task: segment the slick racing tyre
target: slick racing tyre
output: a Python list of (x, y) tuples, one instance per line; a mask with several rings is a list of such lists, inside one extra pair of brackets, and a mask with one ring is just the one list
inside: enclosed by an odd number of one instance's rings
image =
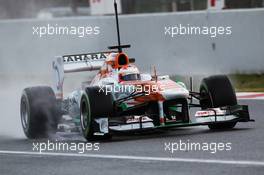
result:
[(32, 87), (24, 89), (22, 94), (20, 106), (21, 123), (25, 134), (28, 138), (33, 139), (44, 138), (48, 137), (50, 133), (56, 132), (57, 127), (61, 114), (60, 108), (52, 88), (44, 86), (37, 87)]
[(92, 140), (107, 139), (111, 138), (111, 135), (107, 134), (103, 136), (95, 136), (94, 134), (98, 128), (96, 128), (97, 124), (95, 121), (96, 118), (106, 118), (112, 115), (113, 111), (113, 97), (111, 93), (107, 93), (99, 87), (95, 86), (96, 87), (88, 87), (85, 89), (85, 93), (82, 95), (80, 105), (80, 118), (81, 126), (84, 137), (88, 140)]
[[(200, 93), (201, 97), (200, 102), (202, 109), (213, 108), (223, 107), (228, 106), (233, 106), (237, 105), (237, 100), (235, 92), (233, 87), (230, 81), (227, 76), (223, 75), (215, 75), (217, 76), (212, 76), (203, 79), (200, 88)], [(236, 124), (236, 122), (231, 122), (227, 123), (223, 123), (207, 125), (211, 129), (229, 129), (233, 128)]]

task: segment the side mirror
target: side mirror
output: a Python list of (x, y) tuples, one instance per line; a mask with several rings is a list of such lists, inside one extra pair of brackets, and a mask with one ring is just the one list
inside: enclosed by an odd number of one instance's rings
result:
[(129, 63), (135, 63), (135, 58), (129, 58)]
[(152, 78), (150, 74), (140, 74), (141, 80), (145, 81), (149, 81), (153, 79)]

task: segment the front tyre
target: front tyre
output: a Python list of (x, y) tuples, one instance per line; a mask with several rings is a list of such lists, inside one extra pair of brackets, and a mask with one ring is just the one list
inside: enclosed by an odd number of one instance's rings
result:
[[(235, 92), (233, 87), (230, 81), (227, 76), (223, 75), (215, 75), (217, 76), (212, 76), (203, 79), (200, 88), (200, 93), (201, 97), (200, 102), (202, 109), (215, 108), (229, 106), (233, 106), (237, 105), (237, 100)], [(227, 123), (222, 123), (212, 124), (208, 125), (209, 128), (214, 130), (225, 129), (231, 129), (235, 127), (236, 123), (237, 122), (229, 122)]]
[(227, 123), (223, 123), (213, 124), (208, 125), (209, 129), (214, 130), (221, 130), (225, 129), (226, 130), (234, 128), (236, 124), (236, 122), (231, 122)]
[(87, 94), (84, 94), (81, 99), (80, 108), (80, 113), (81, 127), (84, 137), (88, 140), (93, 138), (94, 130), (93, 131), (93, 126), (92, 122), (93, 120), (91, 116), (91, 107), (89, 101), (89, 97), (88, 99)]
[(98, 132), (98, 127), (96, 128), (97, 122), (96, 124), (95, 119), (99, 118), (103, 118), (111, 116), (113, 113), (113, 97), (111, 93), (106, 93), (105, 89), (96, 86), (94, 87), (88, 87), (86, 88), (84, 93), (81, 98), (80, 107), (80, 117), (81, 127), (84, 137), (88, 140), (92, 140), (107, 139), (111, 138), (111, 135), (107, 134), (103, 136), (95, 136), (94, 134), (97, 130)]

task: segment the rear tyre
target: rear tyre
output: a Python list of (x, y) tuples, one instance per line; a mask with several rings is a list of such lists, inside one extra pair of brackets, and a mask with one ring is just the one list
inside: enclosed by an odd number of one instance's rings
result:
[(110, 134), (106, 134), (103, 136), (95, 136), (94, 134), (96, 129), (99, 129), (94, 127), (96, 126), (95, 119), (97, 118), (108, 117), (112, 115), (113, 113), (113, 97), (111, 93), (106, 94), (105, 90), (103, 90), (96, 86), (97, 87), (88, 87), (85, 89), (85, 93), (81, 96), (80, 111), (81, 115), (80, 113), (81, 126), (84, 137), (88, 140), (93, 140), (110, 139), (111, 135)]
[(24, 133), (28, 138), (32, 139), (45, 138), (49, 136), (49, 134), (56, 132), (59, 119), (61, 115), (59, 104), (58, 104), (54, 93), (52, 88), (44, 86), (37, 87), (32, 87), (24, 89), (21, 98), (20, 109), (21, 121)]
[[(233, 87), (230, 81), (227, 76), (223, 75), (215, 75), (217, 76), (213, 76), (206, 78), (203, 79), (200, 88), (200, 92), (201, 96), (200, 103), (202, 109), (215, 108), (229, 106), (233, 106), (237, 105), (237, 100), (235, 92)], [(211, 124), (207, 126), (211, 129), (231, 129), (235, 127), (236, 123), (237, 122), (231, 122), (227, 123)]]

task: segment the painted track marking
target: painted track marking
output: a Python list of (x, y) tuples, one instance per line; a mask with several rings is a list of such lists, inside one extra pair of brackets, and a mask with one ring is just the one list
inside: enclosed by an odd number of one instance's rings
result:
[(52, 156), (56, 157), (60, 156), (65, 157), (80, 157), (89, 158), (110, 159), (129, 160), (148, 161), (152, 161), (173, 162), (177, 162), (194, 163), (215, 164), (235, 165), (254, 166), (264, 166), (264, 161), (257, 161), (237, 160), (227, 160), (207, 159), (203, 159), (185, 158), (155, 157), (136, 156), (122, 155), (112, 155), (92, 154), (88, 154), (68, 153), (63, 153), (47, 152), (41, 153), (37, 152), (21, 151), (16, 151), (0, 150), (0, 154), (5, 155), (22, 155), (43, 156)]
[(255, 100), (259, 99), (262, 99), (263, 101), (264, 97), (264, 93), (260, 93), (248, 92), (250, 93), (240, 92), (242, 93), (237, 93), (237, 98), (240, 99), (257, 99)]

